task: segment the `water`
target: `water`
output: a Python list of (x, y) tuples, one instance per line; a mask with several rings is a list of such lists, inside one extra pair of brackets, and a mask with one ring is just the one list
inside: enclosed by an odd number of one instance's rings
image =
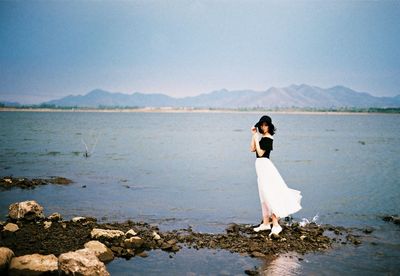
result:
[[(250, 129), (262, 114), (256, 113), (104, 113), (76, 112), (45, 113), (37, 112), (1, 112), (0, 117), (0, 176), (37, 177), (62, 176), (72, 179), (75, 183), (69, 186), (46, 185), (32, 190), (14, 189), (0, 193), (0, 216), (5, 217), (9, 204), (18, 201), (33, 199), (45, 207), (45, 213), (60, 212), (66, 219), (76, 216), (95, 216), (101, 221), (141, 220), (158, 224), (162, 230), (176, 229), (190, 225), (197, 231), (217, 233), (224, 231), (226, 225), (232, 222), (257, 224), (260, 220), (261, 213), (258, 197), (253, 153), (249, 152), (251, 134)], [(400, 115), (364, 115), (270, 114), (278, 130), (271, 158), (290, 187), (302, 191), (302, 210), (294, 215), (295, 220), (311, 219), (318, 213), (318, 222), (360, 228), (371, 225), (375, 230), (360, 247), (344, 246), (323, 254), (309, 254), (300, 258), (285, 256), (277, 260), (261, 261), (221, 251), (215, 252), (189, 249), (171, 259), (166, 252), (150, 252), (149, 258), (127, 261), (118, 259), (107, 266), (116, 274), (136, 266), (136, 273), (152, 274), (148, 267), (162, 262), (165, 274), (187, 273), (218, 274), (222, 272), (210, 268), (231, 264), (233, 259), (241, 260), (244, 264), (224, 272), (236, 274), (256, 265), (272, 273), (280, 267), (293, 267), (291, 274), (319, 274), (320, 269), (327, 273), (360, 274), (392, 273), (400, 268), (400, 230), (398, 226), (382, 221), (381, 216), (387, 214), (400, 214), (400, 161)], [(83, 140), (93, 152), (89, 158), (84, 158), (85, 146)], [(206, 268), (198, 264), (210, 259), (215, 261)]]

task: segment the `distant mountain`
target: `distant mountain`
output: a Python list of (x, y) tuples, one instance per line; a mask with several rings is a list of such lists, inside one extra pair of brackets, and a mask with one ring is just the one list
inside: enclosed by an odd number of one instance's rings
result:
[(0, 106), (5, 107), (17, 107), (21, 106), (21, 104), (17, 102), (16, 102), (0, 101)]
[(76, 96), (71, 95), (58, 100), (54, 100), (44, 103), (45, 104), (58, 106), (63, 107), (67, 106), (88, 107), (98, 107), (102, 106), (107, 107), (145, 107), (143, 106), (159, 107), (173, 105), (176, 100), (168, 96), (161, 94), (149, 94), (135, 93), (130, 95), (121, 93), (113, 93), (98, 89), (96, 89), (83, 96), (80, 95)]
[(175, 98), (162, 94), (145, 94), (137, 92), (133, 94), (113, 93), (98, 89), (92, 91), (85, 95), (69, 96), (60, 99), (42, 103), (61, 107), (71, 106), (82, 107), (185, 107), (208, 108), (289, 108), (293, 107), (302, 108), (339, 108), (348, 107), (363, 108), (376, 107), (380, 108), (393, 107), (400, 107), (400, 95), (395, 97), (376, 97), (364, 92), (358, 92), (343, 86), (337, 86), (326, 89), (303, 84), (280, 88), (272, 87), (265, 91), (242, 90), (230, 91), (224, 89), (192, 97), (179, 98)]

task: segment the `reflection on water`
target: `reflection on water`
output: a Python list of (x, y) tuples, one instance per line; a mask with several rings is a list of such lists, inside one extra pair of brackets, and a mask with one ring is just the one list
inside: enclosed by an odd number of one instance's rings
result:
[(107, 269), (111, 275), (186, 275), (194, 276), (197, 275), (244, 275), (245, 270), (255, 271), (260, 264), (261, 260), (223, 250), (198, 249), (200, 250), (184, 247), (176, 253), (169, 253), (159, 250), (150, 251), (147, 258), (135, 257), (129, 260), (120, 258), (116, 259), (107, 265)]
[(299, 254), (293, 253), (289, 253), (281, 255), (269, 257), (264, 259), (259, 271), (261, 275), (270, 276), (279, 276), (284, 275), (288, 276), (295, 275), (299, 275), (301, 271), (300, 259), (302, 259)]

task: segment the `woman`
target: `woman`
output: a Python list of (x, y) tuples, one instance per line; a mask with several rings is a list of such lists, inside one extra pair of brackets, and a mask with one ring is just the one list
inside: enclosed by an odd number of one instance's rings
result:
[[(279, 218), (285, 217), (298, 211), (301, 209), (300, 201), (302, 197), (300, 191), (295, 190), (288, 188), (275, 166), (269, 159), (270, 153), (273, 149), (273, 136), (276, 130), (269, 116), (262, 116), (257, 124), (252, 129), (251, 151), (256, 153), (257, 158), (255, 163), (257, 176), (259, 195), (262, 207), (263, 223), (258, 227), (254, 228), (255, 232), (271, 229), (271, 222), (273, 226), (270, 235), (274, 234), (278, 235), (282, 231), (282, 227), (278, 224)], [(257, 129), (262, 136), (261, 140), (258, 139)]]

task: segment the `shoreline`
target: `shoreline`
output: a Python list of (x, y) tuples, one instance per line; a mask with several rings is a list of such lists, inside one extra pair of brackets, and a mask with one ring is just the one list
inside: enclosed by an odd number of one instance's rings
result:
[(0, 112), (27, 112), (50, 113), (223, 113), (258, 114), (262, 113), (277, 114), (302, 115), (400, 115), (400, 111), (398, 112), (370, 111), (372, 112), (364, 111), (334, 111), (330, 110), (324, 111), (295, 110), (242, 110), (238, 109), (198, 108), (130, 108), (112, 108), (108, 109), (94, 108), (73, 108), (69, 109), (55, 108), (22, 108), (4, 107), (0, 107)]
[[(340, 226), (309, 224), (301, 225), (297, 222), (288, 222), (282, 219), (280, 223), (284, 230), (278, 235), (269, 235), (270, 231), (253, 232), (255, 225), (230, 223), (223, 233), (209, 233), (195, 232), (191, 227), (169, 231), (161, 231), (158, 226), (139, 221), (130, 221), (115, 223), (98, 223), (96, 218), (86, 217), (76, 217), (66, 222), (59, 213), (54, 213), (46, 218), (43, 213), (43, 208), (34, 200), (10, 204), (8, 220), (0, 223), (0, 249), (13, 253), (10, 263), (5, 265), (10, 272), (21, 269), (13, 265), (20, 259), (34, 263), (36, 258), (44, 259), (50, 256), (54, 262), (60, 264), (60, 260), (67, 255), (76, 254), (97, 254), (93, 261), (106, 269), (103, 263), (107, 263), (117, 258), (123, 258), (128, 260), (135, 257), (147, 257), (149, 252), (155, 250), (161, 250), (167, 253), (165, 257), (172, 258), (174, 254), (183, 248), (224, 250), (254, 258), (263, 259), (283, 254), (295, 252), (302, 255), (313, 252), (322, 252), (330, 250), (336, 245), (347, 244), (356, 246), (361, 244), (360, 236), (352, 230)], [(96, 249), (90, 247), (96, 243)], [(257, 275), (258, 271), (253, 271), (253, 275)]]
[[(97, 218), (91, 217), (75, 217), (65, 221), (60, 213), (45, 214), (44, 208), (34, 200), (12, 203), (8, 208), (9, 212), (6, 221), (0, 221), (0, 256), (2, 251), (12, 252), (11, 262), (5, 266), (11, 272), (18, 270), (14, 265), (17, 261), (22, 260), (33, 263), (38, 258), (53, 258), (55, 268), (66, 255), (89, 254), (91, 249), (97, 256), (92, 258), (97, 265), (102, 265), (107, 273), (106, 264), (118, 258), (127, 260), (137, 257), (143, 258), (149, 256), (153, 250), (165, 251), (165, 258), (174, 258), (175, 254), (183, 249), (194, 249), (221, 250), (260, 260), (264, 260), (277, 256), (282, 256), (286, 254), (297, 254), (301, 256), (310, 253), (322, 254), (346, 246), (356, 247), (368, 241), (375, 229), (371, 227), (358, 228), (337, 226), (328, 224), (300, 223), (289, 218), (279, 220), (283, 230), (279, 235), (269, 235), (271, 230), (256, 232), (252, 229), (258, 225), (232, 223), (224, 225), (224, 230), (214, 233), (200, 232), (196, 231), (190, 226), (168, 230), (161, 230), (158, 225), (143, 221), (130, 220), (118, 222), (98, 222)], [(0, 194), (2, 189), (31, 189), (43, 185), (61, 185), (70, 184), (69, 179), (61, 177), (55, 177), (48, 179), (36, 179), (4, 177), (0, 181)], [(396, 224), (400, 224), (400, 218), (396, 216), (384, 216), (382, 220)], [(253, 270), (244, 272), (251, 275), (260, 275), (260, 268), (255, 266)], [(95, 251), (101, 246), (102, 252)], [(304, 258), (299, 256), (300, 262)], [(94, 244), (97, 249), (93, 249)]]

